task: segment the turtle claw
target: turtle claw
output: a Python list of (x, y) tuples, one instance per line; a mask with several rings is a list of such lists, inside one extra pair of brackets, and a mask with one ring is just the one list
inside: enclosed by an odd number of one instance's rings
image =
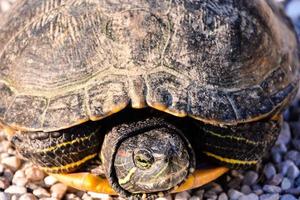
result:
[[(113, 195), (118, 195), (111, 187), (107, 179), (105, 179), (90, 173), (71, 173), (69, 174), (50, 174), (54, 177), (59, 181), (69, 186), (77, 189), (82, 190)], [(230, 169), (223, 167), (215, 167), (213, 168), (209, 168), (196, 170), (194, 173), (189, 176), (185, 182), (172, 190), (171, 193), (175, 193), (184, 191), (199, 187), (212, 181), (219, 177), (228, 171)]]

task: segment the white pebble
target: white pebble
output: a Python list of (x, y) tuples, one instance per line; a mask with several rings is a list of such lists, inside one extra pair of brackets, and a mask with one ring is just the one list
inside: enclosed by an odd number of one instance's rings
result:
[(111, 198), (110, 197), (110, 196), (106, 194), (97, 193), (93, 192), (88, 192), (89, 195), (93, 198), (105, 199), (106, 200), (113, 199)]
[(33, 194), (27, 193), (25, 194), (24, 194), (21, 196), (20, 196), (19, 200), (37, 200), (37, 199)]
[(80, 200), (80, 198), (74, 194), (72, 193), (68, 194), (66, 194), (65, 197), (66, 200)]
[(67, 190), (67, 186), (61, 183), (58, 183), (52, 186), (51, 187), (50, 189), (51, 193), (51, 197), (57, 198), (58, 199), (62, 199), (65, 194)]
[(157, 198), (156, 200), (172, 200), (172, 198), (169, 194), (168, 196), (162, 197)]
[(28, 180), (35, 181), (39, 181), (41, 180), (45, 177), (45, 173), (43, 171), (36, 167), (30, 167), (25, 170), (25, 174)]
[(46, 176), (44, 179), (44, 181), (45, 185), (50, 186), (55, 185), (53, 184), (57, 183), (57, 179), (55, 177), (51, 176)]
[(89, 195), (86, 193), (85, 192), (81, 198), (84, 200), (93, 200), (93, 198)]
[(12, 182), (14, 184), (18, 186), (25, 186), (27, 184), (28, 180), (24, 177), (15, 177), (14, 175)]
[(38, 188), (33, 190), (33, 194), (38, 197), (41, 198), (50, 197), (51, 196), (49, 192), (45, 189), (41, 187)]
[(12, 185), (10, 186), (6, 189), (5, 190), (4, 192), (11, 194), (23, 194), (27, 192), (27, 189), (25, 187), (21, 186)]
[(9, 2), (5, 1), (0, 1), (0, 5), (1, 11), (5, 12), (9, 10), (10, 6), (11, 6)]
[(175, 200), (185, 200), (190, 198), (190, 194), (186, 191), (178, 193), (175, 195)]
[(193, 196), (188, 199), (190, 200), (201, 200), (200, 197), (196, 196)]
[(5, 165), (14, 171), (15, 171), (19, 168), (21, 164), (21, 160), (15, 156), (11, 156), (9, 157), (3, 158), (1, 162), (1, 163)]
[(10, 183), (8, 179), (4, 177), (0, 177), (0, 189), (4, 190), (5, 189), (9, 187)]
[(2, 192), (0, 192), (0, 200), (10, 200), (10, 195), (6, 193)]

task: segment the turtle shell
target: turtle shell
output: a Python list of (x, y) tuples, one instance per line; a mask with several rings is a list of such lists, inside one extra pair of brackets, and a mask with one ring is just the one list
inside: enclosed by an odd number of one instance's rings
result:
[(296, 36), (290, 22), (277, 5), (270, 0), (263, 1), (259, 0), (246, 1), (234, 0), (198, 1), (136, 0), (24, 0), (18, 2), (11, 11), (2, 18), (0, 33), (0, 117), (1, 123), (18, 129), (30, 131), (52, 131), (73, 126), (89, 120), (98, 120), (121, 110), (130, 105), (134, 108), (142, 108), (149, 106), (180, 117), (189, 116), (214, 125), (229, 125), (253, 121), (266, 117), (284, 108), (297, 90), (299, 71), (299, 61)]

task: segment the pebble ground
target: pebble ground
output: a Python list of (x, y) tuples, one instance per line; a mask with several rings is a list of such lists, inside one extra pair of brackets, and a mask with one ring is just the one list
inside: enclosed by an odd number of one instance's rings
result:
[[(213, 182), (201, 188), (158, 199), (159, 200), (237, 200), (300, 200), (300, 94), (298, 97), (284, 114), (285, 120), (281, 133), (276, 143), (264, 161), (263, 165), (258, 170), (232, 170), (228, 174)], [(17, 156), (15, 151), (7, 140), (3, 132), (0, 132), (0, 200), (58, 200), (62, 199), (67, 200), (94, 200), (101, 199), (106, 200), (111, 199), (121, 200), (121, 198), (88, 192), (88, 193), (72, 189), (56, 181), (53, 177), (49, 176), (31, 164), (22, 160)], [(291, 14), (296, 25), (300, 31), (300, 0), (291, 0), (288, 9)], [(15, 0), (0, 0), (0, 12), (6, 12)]]

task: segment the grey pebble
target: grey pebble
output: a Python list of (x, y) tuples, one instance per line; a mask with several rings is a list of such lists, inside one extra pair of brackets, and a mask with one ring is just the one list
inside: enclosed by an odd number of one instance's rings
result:
[(179, 193), (176, 194), (174, 199), (176, 200), (180, 200), (189, 199), (191, 197), (189, 193), (186, 191)]
[(276, 142), (278, 144), (282, 144), (286, 145), (290, 142), (291, 138), (291, 132), (289, 124), (286, 122), (284, 122), (282, 126), (281, 131)]
[(292, 160), (294, 162), (298, 161), (298, 158), (300, 158), (300, 152), (295, 150), (291, 150), (287, 152), (285, 156), (284, 155), (285, 160)]
[(282, 159), (282, 157), (280, 153), (272, 153), (272, 157), (273, 161), (277, 164), (281, 163)]
[(265, 192), (261, 189), (256, 189), (258, 190), (254, 190), (254, 193), (258, 195), (260, 195), (264, 193)]
[(294, 179), (298, 177), (300, 173), (300, 172), (297, 166), (293, 163), (292, 165), (288, 167), (287, 173), (287, 177), (291, 179)]
[(260, 200), (279, 200), (280, 197), (279, 194), (264, 194), (260, 196)]
[(246, 194), (250, 194), (252, 191), (250, 186), (248, 185), (243, 185), (240, 190), (241, 190), (242, 193), (248, 195)]
[(271, 178), (268, 182), (268, 184), (272, 185), (276, 185), (276, 186), (280, 184), (281, 183), (283, 179), (283, 175), (281, 174), (277, 174)]
[(288, 150), (285, 144), (281, 143), (277, 143), (272, 149), (271, 152), (274, 153), (278, 153), (283, 154), (287, 152)]
[(204, 196), (205, 199), (213, 198), (211, 199), (217, 199), (218, 196), (215, 191), (211, 190), (207, 191), (206, 191), (203, 196)]
[(287, 160), (283, 161), (284, 162), (278, 164), (279, 172), (284, 176), (285, 176), (287, 172), (289, 167), (293, 165), (294, 165), (293, 161), (289, 160)]
[(281, 188), (284, 190), (290, 189), (292, 186), (292, 182), (287, 178), (283, 178), (283, 180), (281, 184)]
[(238, 189), (240, 186), (243, 180), (241, 178), (237, 177), (235, 178), (234, 178), (228, 183), (228, 187), (232, 188), (233, 189)]
[(300, 186), (300, 176), (297, 178), (296, 178), (295, 182), (294, 182), (296, 186)]
[(296, 200), (298, 199), (294, 196), (289, 194), (287, 194), (283, 195), (280, 199), (281, 200)]
[(291, 194), (296, 196), (300, 196), (300, 187), (296, 187), (298, 188), (291, 188), (285, 191), (287, 194)]
[(190, 200), (201, 200), (200, 197), (196, 196), (193, 196), (188, 199)]
[(223, 192), (223, 193), (220, 194), (218, 198), (218, 200), (228, 200), (228, 198), (227, 194)]
[(271, 179), (272, 177), (276, 175), (276, 171), (275, 166), (271, 163), (269, 163), (265, 165), (263, 171), (263, 172), (267, 179)]
[(219, 193), (223, 192), (223, 189), (221, 185), (213, 182), (212, 181), (211, 188), (210, 190), (217, 194), (221, 194)]
[(196, 191), (195, 194), (197, 196), (201, 198), (199, 199), (203, 199), (203, 196), (205, 192), (203, 189), (200, 189)]
[(248, 185), (252, 185), (256, 183), (258, 178), (258, 173), (254, 171), (250, 171), (246, 172), (246, 173), (244, 177), (243, 184)]
[(241, 196), (238, 200), (259, 200), (259, 198), (256, 194), (252, 193), (250, 194)]
[(240, 197), (244, 194), (234, 189), (229, 189), (228, 194), (228, 195), (231, 200), (236, 200), (240, 198), (238, 197)]
[(268, 193), (280, 193), (282, 190), (280, 187), (272, 185), (264, 185), (263, 187), (263, 191), (264, 191)]
[(260, 195), (264, 193), (264, 191), (263, 191), (261, 186), (259, 185), (253, 185), (252, 188), (253, 192), (258, 195)]
[(293, 145), (295, 148), (296, 149), (299, 151), (300, 151), (300, 139), (296, 139), (292, 140)]

